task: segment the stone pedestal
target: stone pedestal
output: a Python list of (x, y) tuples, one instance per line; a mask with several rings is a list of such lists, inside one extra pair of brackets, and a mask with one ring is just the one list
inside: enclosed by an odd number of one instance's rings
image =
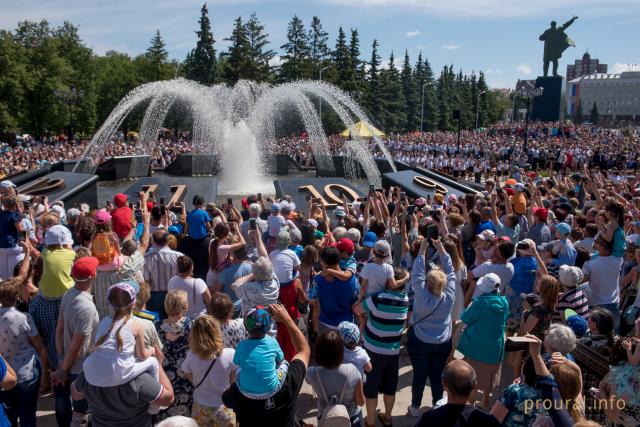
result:
[(536, 121), (557, 121), (561, 119), (561, 114), (562, 94), (564, 86), (564, 78), (559, 77), (537, 77), (535, 84), (535, 88), (544, 87), (543, 94), (533, 99), (533, 107), (531, 112), (530, 119)]

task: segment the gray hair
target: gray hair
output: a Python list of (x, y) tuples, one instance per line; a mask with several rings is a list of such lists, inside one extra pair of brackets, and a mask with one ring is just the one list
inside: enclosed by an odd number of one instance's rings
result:
[(157, 427), (199, 427), (195, 420), (184, 416), (173, 416), (166, 419), (155, 426)]
[(256, 203), (252, 203), (251, 205), (250, 203), (249, 209), (250, 213), (258, 213), (258, 215), (261, 211), (261, 208), (260, 204)]
[(356, 228), (350, 228), (347, 232), (346, 237), (353, 241), (355, 245), (359, 244), (359, 243), (361, 239), (361, 235), (360, 231)]
[(565, 325), (558, 323), (553, 323), (550, 327), (545, 336), (544, 341), (544, 345), (545, 349), (548, 353), (559, 352), (565, 355), (572, 352), (576, 347), (577, 338), (576, 338), (575, 334), (571, 328)]
[(259, 281), (268, 281), (272, 279), (273, 270), (273, 266), (271, 262), (267, 257), (261, 256), (254, 263), (252, 267), (252, 272), (254, 276), (254, 280)]
[(340, 227), (336, 227), (333, 232), (333, 235), (336, 241), (340, 239), (340, 238), (347, 237), (348, 232), (346, 228), (344, 227), (338, 226)]

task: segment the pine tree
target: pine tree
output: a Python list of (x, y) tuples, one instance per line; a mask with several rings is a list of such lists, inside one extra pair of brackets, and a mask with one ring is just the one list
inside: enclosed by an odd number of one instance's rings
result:
[(201, 7), (201, 16), (199, 22), (200, 26), (200, 30), (196, 32), (198, 39), (196, 46), (187, 56), (185, 61), (184, 68), (186, 78), (197, 81), (204, 84), (210, 85), (217, 81), (217, 72), (216, 53), (214, 47), (215, 40), (211, 31), (211, 27), (208, 15), (207, 3)]
[(578, 124), (582, 123), (584, 120), (584, 116), (582, 104), (582, 101), (580, 101), (577, 106), (576, 111), (574, 115), (574, 122)]
[(231, 42), (225, 55), (227, 59), (227, 62), (223, 72), (226, 81), (231, 84), (235, 84), (239, 79), (250, 78), (253, 73), (257, 72), (254, 60), (251, 56), (251, 51), (245, 27), (242, 22), (242, 18), (238, 17), (234, 22), (234, 29), (230, 37), (223, 40)]
[(284, 61), (280, 68), (280, 76), (281, 80), (286, 81), (296, 80), (310, 77), (309, 56), (309, 48), (306, 34), (302, 20), (296, 14), (288, 24), (287, 38), (288, 42), (281, 46), (285, 53), (281, 58)]
[(422, 60), (422, 53), (420, 53), (416, 64), (415, 71), (416, 89), (417, 97), (416, 120), (417, 128), (420, 129), (422, 119), (422, 129), (425, 131), (432, 131), (438, 128), (438, 106), (436, 94), (436, 88), (433, 73), (430, 65), (428, 59)]
[(595, 101), (594, 100), (593, 106), (590, 113), (590, 120), (593, 125), (597, 124), (599, 115), (597, 105)]
[(350, 70), (347, 83), (345, 81), (345, 90), (351, 93), (361, 103), (363, 95), (362, 91), (364, 87), (364, 68), (361, 60), (360, 59), (359, 38), (357, 29), (351, 29), (351, 35), (349, 47), (349, 65)]
[(145, 55), (148, 61), (148, 71), (147, 76), (150, 80), (155, 81), (162, 79), (166, 69), (166, 62), (168, 57), (168, 53), (165, 48), (165, 43), (160, 34), (159, 30), (157, 30), (155, 36), (152, 38), (150, 47), (147, 50)]
[(480, 96), (479, 103), (479, 112), (478, 127), (486, 127), (489, 123), (489, 106), (490, 108), (489, 99), (489, 88), (486, 82), (484, 73), (480, 70), (477, 86), (478, 93), (485, 91), (484, 94)]
[(376, 39), (373, 39), (371, 58), (369, 62), (369, 69), (367, 75), (367, 82), (368, 90), (366, 91), (366, 95), (364, 106), (369, 115), (369, 118), (373, 121), (375, 125), (381, 126), (381, 111), (379, 99), (380, 99), (380, 78), (379, 74), (380, 62), (380, 57), (377, 52), (378, 47), (378, 43)]
[(381, 72), (380, 85), (380, 91), (381, 95), (379, 100), (382, 104), (382, 112), (383, 116), (381, 121), (386, 132), (399, 132), (403, 130), (404, 124), (406, 119), (404, 110), (405, 102), (403, 90), (399, 72), (394, 63), (394, 55), (392, 51), (390, 57), (387, 69)]
[(250, 56), (249, 57), (251, 65), (250, 69), (244, 73), (244, 78), (261, 82), (271, 80), (271, 67), (270, 62), (275, 56), (275, 52), (267, 48), (269, 35), (264, 32), (264, 27), (258, 19), (256, 14), (252, 13), (249, 19), (245, 25), (245, 32), (247, 37)]
[(404, 126), (404, 131), (415, 131), (417, 128), (415, 119), (416, 117), (416, 109), (417, 105), (416, 88), (415, 82), (407, 49), (405, 50), (405, 54), (403, 66), (401, 74), (401, 79), (406, 106), (404, 110), (406, 120)]
[(320, 69), (326, 66), (326, 62), (330, 52), (328, 46), (328, 33), (324, 31), (320, 20), (317, 16), (313, 16), (310, 29), (308, 33), (309, 57), (312, 69), (312, 78), (318, 78)]
[(351, 69), (349, 48), (346, 41), (346, 36), (341, 26), (339, 30), (335, 48), (333, 55), (333, 62), (335, 70), (335, 83), (341, 88), (347, 90), (351, 79)]
[(439, 77), (437, 84), (437, 95), (438, 125), (438, 129), (443, 130), (451, 130), (451, 121), (452, 111), (449, 104), (448, 83), (449, 73), (447, 67), (445, 66)]

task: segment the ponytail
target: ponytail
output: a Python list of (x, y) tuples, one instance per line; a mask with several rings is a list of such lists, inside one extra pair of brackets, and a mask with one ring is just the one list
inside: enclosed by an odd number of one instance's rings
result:
[(219, 262), (218, 261), (218, 255), (217, 250), (219, 245), (219, 241), (217, 237), (215, 237), (211, 240), (209, 248), (209, 265), (210, 269), (215, 271), (218, 267)]

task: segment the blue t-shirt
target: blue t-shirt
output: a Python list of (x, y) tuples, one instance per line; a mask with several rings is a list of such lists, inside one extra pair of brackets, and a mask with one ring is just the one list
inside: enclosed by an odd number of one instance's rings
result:
[(186, 219), (188, 226), (188, 235), (193, 239), (204, 239), (207, 235), (207, 231), (206, 224), (210, 219), (209, 214), (205, 210), (201, 209), (195, 209), (188, 213)]
[(360, 288), (357, 280), (354, 274), (347, 282), (335, 279), (329, 283), (321, 274), (314, 277), (314, 285), (311, 289), (308, 297), (310, 300), (319, 299), (321, 309), (319, 319), (322, 323), (332, 327), (337, 327), (340, 322), (345, 321), (353, 322), (352, 305), (356, 302)]
[(558, 266), (565, 265), (574, 266), (577, 255), (577, 252), (574, 247), (571, 241), (565, 239), (559, 241), (566, 247), (562, 250), (553, 258), (551, 263)]
[(231, 284), (237, 280), (252, 273), (252, 267), (250, 263), (246, 262), (240, 263), (232, 263), (221, 272), (219, 274), (218, 279), (223, 286), (222, 292), (226, 294), (235, 302), (239, 299), (235, 292), (231, 287)]
[(272, 392), (278, 389), (279, 385), (279, 381), (276, 370), (284, 358), (284, 355), (278, 343), (273, 337), (267, 335), (260, 339), (246, 339), (239, 342), (236, 348), (233, 363), (240, 368), (237, 380), (237, 384), (240, 391), (253, 394), (263, 394)]
[[(10, 427), (11, 425), (5, 414), (4, 405), (0, 403), (0, 427)], [(5, 359), (0, 359), (0, 380), (4, 379), (8, 371), (7, 366), (4, 360)]]
[(479, 223), (476, 227), (475, 231), (475, 235), (478, 235), (482, 233), (482, 231), (486, 230), (490, 230), (494, 232), (496, 231), (493, 222), (489, 220), (487, 220), (487, 221)]
[(536, 275), (537, 267), (537, 263), (534, 257), (530, 256), (519, 256), (509, 261), (514, 266), (514, 273), (510, 283), (510, 286), (518, 296), (521, 293), (532, 293), (533, 291)]
[(12, 248), (17, 245), (18, 237), (18, 231), (15, 225), (16, 223), (21, 221), (22, 219), (21, 215), (17, 212), (0, 210), (0, 248)]
[(296, 245), (298, 246), (290, 246), (289, 249), (293, 251), (298, 257), (300, 259), (302, 258), (302, 254), (304, 249), (304, 247), (300, 245)]

